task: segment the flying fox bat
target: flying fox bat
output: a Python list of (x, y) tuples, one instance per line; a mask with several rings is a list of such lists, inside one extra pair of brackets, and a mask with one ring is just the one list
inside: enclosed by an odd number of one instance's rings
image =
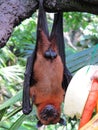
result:
[(43, 0), (39, 0), (39, 13), (38, 17), (37, 36), (36, 45), (35, 49), (32, 54), (27, 60), (26, 70), (25, 75), (23, 93), (23, 112), (24, 114), (28, 114), (32, 111), (32, 106), (34, 103), (37, 109), (37, 116), (39, 120), (38, 122), (38, 126), (44, 125), (55, 124), (58, 122), (62, 124), (65, 124), (64, 119), (60, 118), (61, 110), (61, 103), (63, 102), (64, 96), (65, 91), (69, 82), (71, 78), (71, 76), (66, 66), (65, 65), (65, 57), (64, 48), (63, 29), (63, 22), (62, 17), (63, 19), (63, 15), (61, 12), (56, 14), (55, 13), (54, 20), (52, 31), (50, 37), (49, 35), (47, 23), (46, 16), (43, 6)]

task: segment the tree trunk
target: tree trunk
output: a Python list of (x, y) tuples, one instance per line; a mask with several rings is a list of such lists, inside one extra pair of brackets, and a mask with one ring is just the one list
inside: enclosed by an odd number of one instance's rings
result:
[[(0, 0), (0, 48), (6, 45), (6, 43), (10, 36), (14, 27), (20, 23), (23, 20), (29, 17), (35, 12), (38, 7), (38, 0)], [(44, 5), (45, 8), (47, 12), (57, 12), (61, 11), (66, 12), (72, 11), (85, 12), (96, 14), (98, 14), (98, 0), (45, 0)]]

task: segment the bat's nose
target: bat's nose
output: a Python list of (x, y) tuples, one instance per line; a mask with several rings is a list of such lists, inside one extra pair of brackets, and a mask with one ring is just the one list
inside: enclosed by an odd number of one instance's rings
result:
[(45, 114), (46, 112), (47, 117), (51, 117), (55, 115), (54, 114), (56, 115), (57, 111), (55, 109), (53, 105), (47, 105), (45, 109)]
[(45, 111), (44, 111), (47, 115), (49, 117), (53, 116), (55, 112), (56, 114), (57, 112), (57, 111), (53, 105), (48, 105), (45, 107)]
[(47, 105), (45, 108), (47, 113), (51, 114), (54, 110), (55, 112), (54, 106), (52, 105)]
[(59, 115), (58, 111), (57, 111), (53, 105), (47, 105), (42, 111), (40, 114), (42, 119), (44, 120), (48, 120), (50, 118), (54, 119), (58, 117)]

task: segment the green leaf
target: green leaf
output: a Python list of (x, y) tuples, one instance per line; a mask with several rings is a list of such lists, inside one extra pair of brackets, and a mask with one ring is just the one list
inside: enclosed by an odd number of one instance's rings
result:
[(0, 111), (0, 122), (5, 113), (6, 112), (6, 108)]
[(2, 121), (6, 120), (10, 118), (16, 114), (20, 111), (22, 110), (22, 106), (19, 107), (10, 112)]
[(9, 66), (0, 68), (0, 74), (3, 78), (4, 79), (5, 79), (10, 82), (12, 81), (16, 81), (17, 78), (18, 82), (22, 82), (23, 81), (21, 77), (23, 77), (24, 67), (22, 67), (19, 65), (12, 65), (14, 66)]
[(18, 92), (17, 93), (14, 97), (12, 97), (2, 104), (0, 106), (0, 110), (1, 110), (10, 106), (11, 105), (12, 105), (18, 101), (20, 101), (22, 98), (22, 90), (21, 90)]
[(26, 117), (26, 115), (22, 114), (24, 115), (19, 116), (21, 117), (17, 119), (19, 120), (16, 120), (15, 124), (14, 122), (13, 125), (7, 130), (18, 130), (18, 129)]

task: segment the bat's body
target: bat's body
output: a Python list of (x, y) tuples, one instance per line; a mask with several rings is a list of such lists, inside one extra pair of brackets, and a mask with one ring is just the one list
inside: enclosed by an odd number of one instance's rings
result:
[[(60, 121), (60, 114), (61, 110), (60, 107), (64, 97), (64, 91), (62, 87), (63, 73), (63, 64), (61, 58), (58, 54), (58, 52), (56, 46), (52, 44), (54, 46), (51, 46), (51, 43), (47, 40), (46, 39), (46, 43), (42, 43), (42, 46), (39, 46), (38, 47), (37, 53), (36, 60), (34, 64), (33, 73), (34, 71), (34, 79), (36, 82), (30, 89), (30, 96), (35, 98), (33, 103), (37, 106), (38, 116), (39, 120), (41, 120), (41, 123), (45, 124), (49, 124), (52, 123), (52, 124), (56, 123)], [(44, 53), (49, 49), (47, 48), (52, 48), (50, 49), (55, 51), (54, 52), (58, 55), (53, 59), (45, 58)], [(43, 38), (45, 38), (44, 32), (42, 31), (40, 32)], [(46, 109), (46, 112), (43, 111)], [(40, 45), (40, 43), (38, 44)]]
[(37, 40), (35, 49), (32, 55), (28, 58), (27, 63), (25, 76), (23, 94), (23, 113), (25, 114), (29, 114), (32, 109), (32, 107), (30, 103), (30, 97), (32, 102), (32, 103), (36, 105), (37, 111), (37, 115), (39, 120), (38, 125), (39, 127), (43, 124), (47, 125), (50, 124), (54, 124), (58, 122), (62, 124), (65, 124), (64, 119), (60, 118), (61, 108), (61, 104), (63, 100), (64, 96), (64, 93), (71, 78), (71, 76), (66, 66), (65, 65), (65, 58), (64, 47), (63, 30), (62, 17), (63, 17), (62, 13), (56, 13), (54, 17), (54, 21), (52, 31), (50, 36), (49, 36), (46, 18), (46, 15), (43, 6), (43, 0), (39, 0), (39, 14), (38, 18), (37, 35)]

